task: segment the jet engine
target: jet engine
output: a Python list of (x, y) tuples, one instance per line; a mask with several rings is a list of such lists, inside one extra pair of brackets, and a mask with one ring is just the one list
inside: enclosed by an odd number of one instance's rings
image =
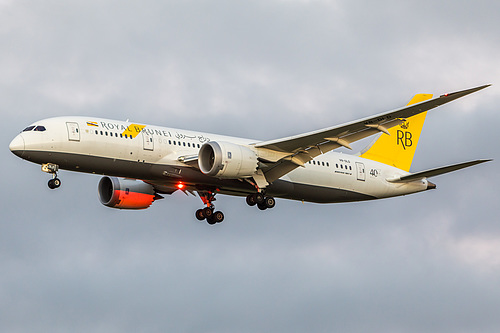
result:
[(99, 181), (98, 190), (99, 198), (102, 204), (109, 207), (121, 209), (145, 209), (149, 207), (156, 198), (156, 194), (152, 186), (143, 182), (129, 179), (121, 179), (114, 177), (105, 176)]
[(218, 142), (212, 141), (204, 144), (201, 148), (198, 155), (198, 161), (199, 169), (206, 175), (221, 178), (230, 179), (251, 177), (257, 169), (258, 166), (257, 153), (250, 148), (246, 146), (225, 142)]

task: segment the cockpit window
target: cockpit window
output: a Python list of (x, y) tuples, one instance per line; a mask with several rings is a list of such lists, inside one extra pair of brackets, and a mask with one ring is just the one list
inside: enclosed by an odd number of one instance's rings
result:
[(22, 131), (25, 132), (30, 131), (34, 129), (36, 127), (34, 126), (30, 126), (26, 128)]
[(43, 126), (39, 126), (33, 125), (35, 126), (30, 126), (24, 129), (23, 132), (32, 131), (32, 130), (34, 131), (38, 131), (43, 132), (41, 131), (46, 131), (46, 128)]

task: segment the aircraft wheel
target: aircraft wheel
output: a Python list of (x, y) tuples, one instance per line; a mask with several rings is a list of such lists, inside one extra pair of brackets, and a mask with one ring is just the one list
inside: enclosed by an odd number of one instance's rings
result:
[(224, 219), (224, 214), (220, 211), (216, 211), (213, 215), (213, 219), (214, 219), (216, 223), (221, 223)]
[(267, 208), (273, 208), (275, 206), (276, 202), (274, 198), (272, 197), (266, 197), (264, 203)]
[(260, 210), (266, 210), (268, 208), (265, 203), (258, 203), (257, 206)]
[(206, 219), (207, 217), (207, 221), (211, 216), (212, 218), (213, 213), (214, 213), (212, 208), (210, 207), (207, 207), (203, 208), (203, 214)]
[(265, 199), (264, 195), (261, 193), (257, 193), (253, 195), (255, 195), (255, 200), (257, 204), (261, 204), (264, 203)]
[(246, 203), (250, 206), (255, 206), (257, 204), (256, 199), (254, 194), (251, 194), (246, 197)]
[(214, 215), (210, 215), (212, 216), (206, 218), (208, 224), (213, 225), (216, 223), (217, 223), (215, 219)]
[(201, 221), (205, 219), (204, 210), (202, 209), (198, 209), (195, 214), (196, 218)]
[(61, 183), (61, 181), (57, 178), (53, 178), (48, 181), (48, 187), (51, 189), (55, 189), (60, 187)]

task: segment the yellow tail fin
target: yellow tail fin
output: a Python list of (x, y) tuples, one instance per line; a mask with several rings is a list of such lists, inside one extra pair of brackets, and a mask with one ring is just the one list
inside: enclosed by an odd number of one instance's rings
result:
[[(361, 154), (361, 157), (379, 162), (396, 167), (405, 171), (409, 171), (425, 119), (427, 111), (417, 115), (407, 118), (405, 122), (398, 126), (394, 126), (388, 130), (391, 135), (382, 134), (367, 151)], [(432, 98), (433, 94), (416, 94), (408, 104), (410, 105), (422, 102)]]

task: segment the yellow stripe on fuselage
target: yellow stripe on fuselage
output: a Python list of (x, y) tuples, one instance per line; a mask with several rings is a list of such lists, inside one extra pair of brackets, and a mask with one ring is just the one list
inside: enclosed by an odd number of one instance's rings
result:
[[(400, 125), (392, 127), (388, 130), (391, 135), (382, 134), (368, 150), (361, 155), (361, 157), (393, 166), (406, 171), (409, 171), (425, 119), (427, 111), (408, 118)], [(416, 94), (407, 105), (416, 104), (431, 99), (433, 94)]]

